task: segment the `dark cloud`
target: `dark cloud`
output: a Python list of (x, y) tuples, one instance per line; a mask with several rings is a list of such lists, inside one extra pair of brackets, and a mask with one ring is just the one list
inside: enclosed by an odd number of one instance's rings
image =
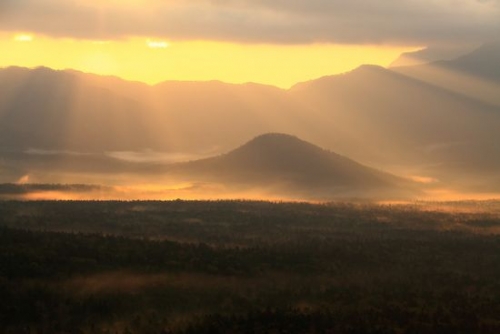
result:
[(500, 0), (334, 0), (158, 0), (122, 2), (117, 1), (53, 0), (0, 0), (0, 31), (31, 31), (58, 37), (70, 37), (92, 39), (115, 39), (133, 35), (161, 37), (173, 40), (200, 39), (221, 40), (254, 43), (307, 43), (320, 42), (357, 44), (362, 43), (427, 44), (483, 41), (496, 38), (500, 27)]

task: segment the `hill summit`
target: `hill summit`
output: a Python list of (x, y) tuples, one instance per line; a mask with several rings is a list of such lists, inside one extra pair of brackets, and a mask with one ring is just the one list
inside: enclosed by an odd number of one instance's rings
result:
[(221, 156), (174, 165), (169, 168), (168, 172), (173, 174), (182, 175), (187, 180), (201, 182), (215, 182), (230, 186), (280, 190), (280, 192), (318, 194), (326, 195), (348, 193), (359, 191), (387, 189), (393, 189), (397, 188), (406, 181), (393, 175), (362, 165), (348, 158), (321, 148), (291, 135), (276, 133), (269, 133), (254, 138), (240, 147)]

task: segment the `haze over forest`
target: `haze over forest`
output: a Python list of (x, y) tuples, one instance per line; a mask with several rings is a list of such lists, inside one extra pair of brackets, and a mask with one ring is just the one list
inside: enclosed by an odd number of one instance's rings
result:
[[(397, 19), (389, 32), (381, 23), (395, 8), (381, 4), (366, 13), (366, 23), (348, 33), (320, 15), (335, 16), (338, 9), (355, 23), (359, 7), (347, 5), (304, 4), (272, 5), (265, 1), (242, 8), (244, 2), (178, 4), (174, 9), (153, 0), (149, 9), (132, 0), (119, 9), (115, 4), (86, 4), (87, 17), (72, 4), (50, 3), (63, 15), (73, 14), (74, 22), (54, 19), (52, 11), (44, 11), (36, 22), (28, 3), (1, 5), (0, 40), (8, 52), (0, 56), (0, 151), (0, 182), (5, 184), (4, 196), (19, 196), (79, 198), (271, 198), (321, 200), (344, 198), (411, 199), (497, 198), (500, 191), (500, 155), (496, 144), (500, 141), (500, 41), (496, 40), (498, 2), (463, 2), (462, 9), (443, 5), (429, 21), (429, 7), (405, 4), (397, 8), (402, 14), (413, 11), (410, 22), (416, 26), (427, 21), (426, 30), (408, 29)], [(195, 9), (219, 13), (188, 29), (176, 20), (166, 24), (147, 20), (154, 9), (170, 17), (175, 14), (188, 19)], [(74, 41), (74, 49), (105, 53), (109, 58), (97, 58), (80, 67), (66, 42)], [(200, 50), (215, 50), (195, 71), (175, 57), (198, 54)], [(222, 14), (246, 19), (251, 6), (256, 25), (253, 29), (240, 23), (224, 21)], [(304, 19), (302, 29), (279, 19), (271, 24), (269, 13)], [(117, 22), (124, 17), (134, 17), (143, 30), (135, 32)], [(364, 65), (361, 55), (377, 44), (368, 63), (380, 65)], [(136, 38), (147, 38), (147, 51), (137, 51)], [(329, 73), (327, 57), (350, 53), (352, 60), (332, 58)], [(127, 43), (130, 53), (127, 60), (115, 60)], [(67, 190), (73, 185), (91, 185), (84, 193)], [(258, 78), (249, 73), (270, 74), (256, 81), (269, 83), (237, 83)], [(295, 78), (312, 78), (285, 88), (284, 77), (289, 82)], [(58, 62), (56, 52), (67, 52), (68, 63)], [(40, 193), (29, 191), (46, 184), (53, 190)], [(476, 29), (462, 23), (466, 16), (479, 25)], [(51, 19), (59, 23), (50, 27), (36, 23)], [(61, 70), (62, 64), (79, 69)], [(135, 67), (137, 76), (124, 71)], [(30, 47), (40, 51), (39, 55), (28, 52)], [(195, 40), (207, 41), (203, 48)], [(162, 74), (167, 80), (155, 83)], [(317, 56), (307, 56), (312, 49)], [(209, 72), (219, 68), (219, 75)], [(124, 80), (133, 76), (137, 81)]]

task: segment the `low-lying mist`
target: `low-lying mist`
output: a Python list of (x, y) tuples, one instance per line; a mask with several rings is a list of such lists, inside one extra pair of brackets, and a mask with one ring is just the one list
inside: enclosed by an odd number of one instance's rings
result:
[(321, 202), (339, 201), (370, 202), (393, 204), (424, 202), (455, 202), (500, 200), (500, 193), (485, 193), (461, 192), (455, 189), (435, 188), (423, 190), (418, 197), (397, 196), (393, 194), (371, 192), (365, 193), (349, 191), (330, 194), (299, 193), (292, 190), (288, 193), (283, 187), (277, 188), (270, 186), (266, 188), (250, 188), (238, 190), (221, 184), (199, 183), (180, 183), (176, 184), (170, 183), (148, 183), (125, 185), (74, 184), (23, 184), (5, 183), (0, 185), (0, 199), (5, 200), (120, 200), (128, 201), (143, 200), (232, 200), (236, 199), (249, 200)]
[(3, 153), (0, 162), (0, 199), (40, 200), (171, 200), (175, 199), (200, 200), (236, 199), (327, 202), (339, 200), (358, 201), (410, 202), (418, 200), (429, 201), (483, 200), (500, 198), (500, 179), (495, 172), (481, 175), (462, 173), (438, 173), (430, 165), (398, 166), (389, 166), (384, 171), (367, 166), (289, 135), (281, 134), (266, 134), (257, 137), (237, 148), (224, 154), (210, 156), (208, 152), (174, 154), (154, 151), (138, 151), (91, 153), (33, 150)]

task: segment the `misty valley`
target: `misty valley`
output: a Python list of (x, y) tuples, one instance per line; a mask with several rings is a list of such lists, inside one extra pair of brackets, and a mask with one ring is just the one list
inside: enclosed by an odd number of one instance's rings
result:
[(13, 333), (495, 333), (499, 331), (500, 293), (500, 201), (397, 204), (337, 203), (322, 204), (254, 201), (28, 201), (0, 201), (0, 333)]
[(431, 200), (481, 199), (499, 198), (500, 188), (498, 143), (500, 139), (500, 76), (497, 65), (500, 58), (500, 42), (490, 42), (452, 59), (407, 66), (384, 67), (365, 65), (346, 73), (299, 83), (287, 90), (260, 84), (229, 84), (217, 81), (197, 82), (167, 81), (153, 85), (68, 70), (58, 71), (43, 67), (32, 69), (13, 67), (0, 69), (0, 183), (15, 184), (85, 185), (102, 186), (100, 191), (77, 192), (63, 187), (58, 191), (17, 194), (2, 193), (3, 197), (22, 199), (218, 199), (225, 198), (311, 200), (321, 201), (358, 198), (381, 200), (426, 199)]

